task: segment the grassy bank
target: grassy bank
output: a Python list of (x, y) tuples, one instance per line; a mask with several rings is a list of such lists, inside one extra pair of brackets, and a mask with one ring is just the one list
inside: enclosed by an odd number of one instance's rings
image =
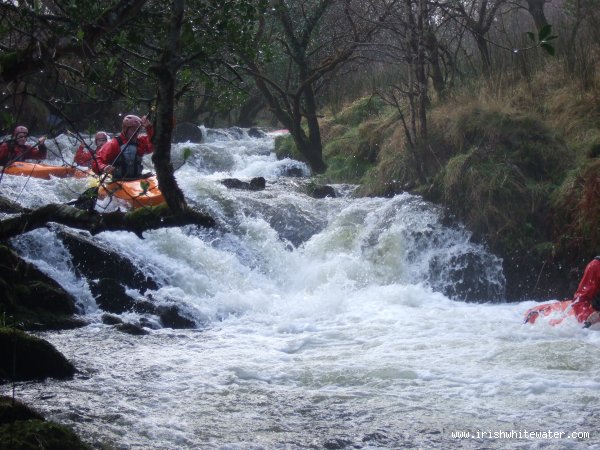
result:
[(324, 155), (329, 168), (321, 178), (321, 182), (347, 182), (360, 184), (359, 195), (388, 196), (404, 191), (417, 193), (434, 202), (444, 205), (495, 253), (504, 258), (510, 298), (553, 298), (572, 295), (573, 279), (578, 277), (586, 262), (600, 251), (600, 92), (600, 77), (588, 78), (585, 86), (557, 59), (548, 59), (545, 67), (527, 79), (513, 80), (500, 78), (479, 80), (453, 92), (450, 100), (432, 105), (428, 116), (429, 136), (411, 152), (407, 148), (404, 130), (396, 112), (376, 97), (363, 98), (348, 106), (338, 114), (322, 120)]

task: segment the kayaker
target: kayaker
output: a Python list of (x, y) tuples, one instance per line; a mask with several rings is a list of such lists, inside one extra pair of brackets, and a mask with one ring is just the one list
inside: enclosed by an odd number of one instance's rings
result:
[(572, 307), (575, 314), (580, 322), (590, 322), (590, 315), (600, 311), (600, 256), (596, 256), (592, 261), (587, 264), (583, 276), (573, 297), (573, 302)]
[(45, 159), (47, 155), (47, 148), (45, 144), (45, 137), (41, 137), (36, 144), (32, 145), (28, 144), (27, 141), (29, 134), (28, 130), (24, 125), (19, 125), (14, 128), (11, 139), (2, 143), (0, 146), (0, 165), (5, 166), (17, 161), (24, 161), (28, 159), (41, 160)]
[[(135, 115), (128, 115), (123, 119), (122, 126), (122, 130), (120, 134), (106, 143), (97, 151), (96, 160), (92, 165), (92, 167), (96, 173), (111, 173), (114, 179), (132, 179), (139, 178), (142, 174), (142, 157), (153, 152), (154, 148), (151, 140), (154, 133), (154, 128), (145, 115), (141, 118)], [(144, 128), (147, 134), (139, 134)]]
[(100, 131), (95, 134), (94, 143), (94, 148), (87, 146), (83, 143), (79, 146), (76, 152), (74, 158), (74, 163), (80, 166), (91, 167), (97, 151), (108, 141), (109, 137), (107, 133), (103, 131)]

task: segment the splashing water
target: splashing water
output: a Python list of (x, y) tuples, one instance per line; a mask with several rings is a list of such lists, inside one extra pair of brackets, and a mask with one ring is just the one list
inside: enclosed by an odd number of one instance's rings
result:
[[(284, 176), (290, 167), (309, 173), (304, 164), (290, 160), (278, 161), (271, 152), (273, 137), (251, 138), (237, 130), (205, 130), (206, 142), (179, 144), (173, 147), (174, 160), (191, 147), (192, 157), (175, 174), (191, 205), (208, 211), (220, 224), (214, 231), (187, 227), (147, 232), (144, 241), (126, 232), (104, 233), (94, 238), (129, 258), (159, 284), (150, 294), (156, 304), (178, 306), (200, 326), (194, 330), (152, 329), (148, 336), (129, 336), (101, 323), (99, 311), (86, 281), (76, 274), (70, 254), (54, 230), (37, 230), (12, 242), (18, 250), (77, 297), (91, 323), (82, 329), (41, 333), (74, 363), (81, 372), (72, 380), (17, 384), (17, 397), (33, 403), (51, 419), (70, 425), (96, 448), (136, 449), (473, 448), (600, 448), (595, 428), (600, 394), (600, 335), (569, 322), (560, 327), (522, 325), (522, 314), (534, 302), (502, 303), (504, 284), (500, 260), (472, 241), (464, 228), (444, 226), (443, 211), (415, 196), (404, 194), (391, 199), (339, 197), (316, 200), (304, 194), (304, 179)], [(83, 185), (81, 180), (30, 180), (19, 201), (28, 206), (69, 200)], [(258, 192), (229, 190), (218, 181), (228, 177), (247, 178), (265, 176), (268, 188)], [(20, 191), (23, 179), (7, 176), (2, 185), (3, 193)], [(339, 193), (351, 194), (352, 186), (334, 186)], [(135, 321), (136, 312), (122, 315)]]

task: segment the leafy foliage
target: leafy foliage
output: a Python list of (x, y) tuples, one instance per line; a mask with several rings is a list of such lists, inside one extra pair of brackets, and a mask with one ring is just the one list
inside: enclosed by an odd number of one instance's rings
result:
[(555, 54), (555, 50), (554, 46), (549, 42), (558, 38), (558, 36), (552, 34), (552, 26), (549, 24), (547, 24), (538, 31), (537, 37), (533, 32), (528, 32), (526, 33), (529, 39), (548, 53), (549, 55), (554, 56)]
[[(12, 76), (6, 63), (11, 51), (24, 62), (14, 64), (30, 98), (44, 103), (49, 111), (64, 116), (68, 123), (77, 124), (104, 115), (113, 117), (124, 110), (146, 111), (155, 98), (154, 77), (153, 68), (161, 61), (163, 44), (169, 39), (167, 21), (170, 17), (171, 0), (150, 1), (146, 0), (120, 1), (107, 6), (106, 2), (91, 2), (87, 0), (71, 0), (67, 2), (51, 1), (40, 3), (24, 3), (18, 8), (4, 2), (0, 7), (0, 42), (7, 53), (0, 63), (3, 79)], [(179, 71), (177, 91), (180, 98), (188, 94), (194, 97), (211, 96), (216, 93), (211, 107), (225, 109), (240, 102), (240, 76), (232, 69), (240, 56), (254, 51), (248, 38), (265, 3), (248, 0), (188, 0), (181, 32), (181, 48), (178, 60), (173, 62)], [(40, 65), (39, 61), (43, 63), (42, 71), (24, 70), (26, 64)], [(6, 96), (3, 101), (10, 108), (15, 107), (14, 97)], [(31, 50), (35, 47), (42, 49), (42, 59)], [(23, 111), (14, 111), (13, 116), (23, 115)], [(43, 34), (32, 31), (44, 29)]]

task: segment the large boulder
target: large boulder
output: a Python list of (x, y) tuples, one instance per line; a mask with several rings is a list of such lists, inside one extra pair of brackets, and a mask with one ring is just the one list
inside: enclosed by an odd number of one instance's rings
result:
[(64, 426), (48, 421), (39, 413), (25, 404), (11, 397), (5, 396), (0, 396), (0, 449), (21, 450), (43, 449), (48, 450), (87, 450), (92, 449), (78, 438), (72, 430)]
[(83, 232), (75, 232), (64, 228), (58, 234), (72, 256), (75, 268), (79, 274), (90, 280), (105, 278), (113, 280), (123, 286), (137, 290), (142, 293), (149, 289), (154, 290), (158, 288), (158, 283), (150, 276), (139, 269), (127, 258), (103, 245), (88, 234)]
[(72, 378), (76, 371), (73, 365), (47, 341), (27, 334), (23, 331), (12, 328), (2, 327), (0, 331), (0, 379), (12, 381), (41, 380), (49, 377), (61, 379)]
[(308, 184), (306, 187), (306, 191), (307, 195), (317, 199), (322, 199), (328, 197), (333, 198), (337, 197), (336, 193), (333, 187), (329, 185)]
[(229, 178), (221, 180), (222, 184), (229, 188), (235, 189), (246, 190), (251, 190), (256, 191), (265, 189), (266, 181), (264, 177), (255, 177), (250, 180), (250, 182), (243, 181), (235, 178)]
[(202, 131), (199, 126), (192, 123), (185, 122), (176, 125), (173, 131), (172, 140), (173, 143), (185, 143), (183, 142), (201, 143), (203, 139)]
[(0, 314), (5, 314), (8, 324), (19, 324), (20, 328), (42, 330), (71, 328), (84, 325), (85, 321), (72, 316), (79, 311), (75, 298), (67, 292), (55, 281), (40, 271), (33, 265), (24, 260), (8, 247), (0, 244)]

